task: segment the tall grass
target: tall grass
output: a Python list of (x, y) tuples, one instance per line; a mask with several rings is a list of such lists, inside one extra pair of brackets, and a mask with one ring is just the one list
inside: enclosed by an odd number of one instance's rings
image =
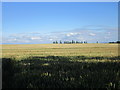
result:
[[(101, 88), (112, 89), (112, 88), (116, 89), (120, 89), (120, 71), (119, 66), (120, 68), (120, 63), (118, 62), (81, 62), (75, 61), (76, 59), (83, 60), (89, 57), (71, 57), (49, 56), (47, 57), (29, 57), (29, 58), (18, 61), (6, 58), (3, 58), (3, 88)], [(101, 61), (103, 59), (105, 59), (101, 57)], [(111, 59), (115, 59), (113, 58), (108, 58)], [(117, 59), (120, 60), (120, 58)]]

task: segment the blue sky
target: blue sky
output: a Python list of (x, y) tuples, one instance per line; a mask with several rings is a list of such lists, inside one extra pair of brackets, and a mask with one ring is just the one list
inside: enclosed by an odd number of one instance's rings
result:
[(87, 41), (91, 43), (98, 41), (101, 42), (117, 41), (118, 39), (118, 3), (116, 2), (55, 2), (15, 2), (4, 2), (2, 5), (2, 15), (3, 23), (2, 21), (3, 27), (3, 43), (10, 44), (27, 44), (48, 43), (52, 43), (53, 41), (60, 40), (64, 41), (68, 40)]

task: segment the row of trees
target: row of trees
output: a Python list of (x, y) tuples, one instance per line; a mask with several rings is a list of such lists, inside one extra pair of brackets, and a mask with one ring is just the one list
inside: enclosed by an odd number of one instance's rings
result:
[(62, 42), (61, 39), (58, 43), (58, 41), (54, 41), (53, 44), (63, 44), (61, 43), (66, 44), (76, 44), (83, 43), (87, 43), (87, 41), (80, 41), (82, 42), (78, 41), (73, 41), (75, 40), (70, 41), (66, 41)]
[[(58, 43), (58, 41), (54, 41), (53, 44), (78, 44), (87, 43), (87, 41), (73, 41), (75, 40), (70, 41), (66, 41), (62, 42), (61, 39)], [(120, 41), (115, 41), (117, 42), (107, 42), (110, 43), (120, 43)], [(98, 42), (99, 41), (95, 42), (98, 43)]]
[(108, 42), (111, 43), (120, 43), (120, 41), (115, 41), (117, 42)]

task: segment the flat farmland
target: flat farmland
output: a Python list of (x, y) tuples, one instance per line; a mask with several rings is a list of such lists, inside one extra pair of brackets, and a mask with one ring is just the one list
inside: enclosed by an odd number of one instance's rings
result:
[(118, 56), (118, 44), (23, 44), (19, 45), (2, 45), (2, 57), (5, 58), (15, 58), (20, 60), (20, 59), (29, 57), (34, 56), (79, 56), (96, 57), (96, 56), (103, 57), (114, 57)]
[(120, 89), (120, 57), (118, 54), (118, 44), (99, 44), (95, 43), (97, 44), (32, 44), (6, 45), (2, 45), (2, 74), (3, 78), (2, 81), (2, 85), (3, 89), (6, 88), (93, 88), (105, 88), (109, 90), (110, 89)]

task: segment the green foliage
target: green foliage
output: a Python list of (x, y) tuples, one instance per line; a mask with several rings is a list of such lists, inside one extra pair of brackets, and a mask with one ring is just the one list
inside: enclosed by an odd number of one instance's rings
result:
[(56, 43), (57, 44), (58, 44), (57, 40)]
[(62, 44), (62, 41), (60, 41), (60, 44)]
[(57, 43), (55, 42), (54, 40), (53, 44)]

